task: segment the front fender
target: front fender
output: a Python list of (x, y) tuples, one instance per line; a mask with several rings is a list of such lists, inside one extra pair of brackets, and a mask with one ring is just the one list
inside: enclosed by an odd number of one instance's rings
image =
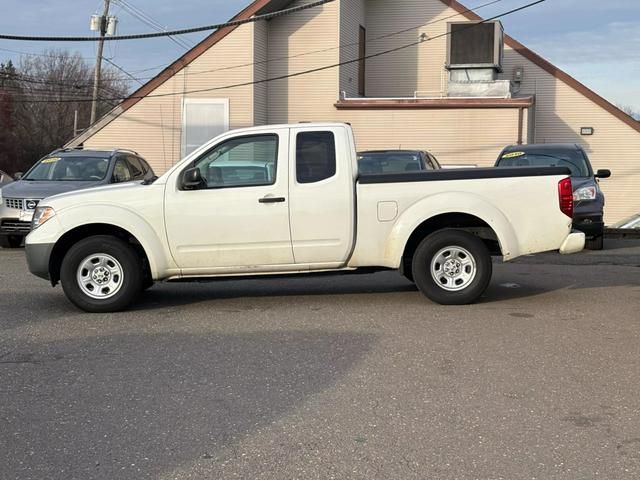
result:
[(56, 216), (61, 228), (61, 235), (74, 229), (93, 224), (105, 224), (115, 226), (127, 231), (137, 239), (146, 253), (153, 279), (158, 279), (166, 275), (166, 272), (177, 268), (169, 254), (163, 227), (162, 212), (158, 213), (157, 217), (151, 219), (155, 226), (144, 217), (133, 210), (124, 206), (108, 204), (95, 204), (81, 205), (68, 207), (58, 212)]
[(517, 237), (511, 224), (503, 213), (495, 206), (482, 197), (471, 193), (463, 192), (447, 192), (437, 194), (421, 199), (403, 212), (396, 221), (386, 240), (384, 257), (385, 265), (395, 268), (399, 267), (404, 250), (411, 235), (421, 224), (430, 219), (440, 215), (455, 213), (460, 213), (475, 216), (489, 225), (495, 233), (505, 260), (519, 256), (519, 251)]

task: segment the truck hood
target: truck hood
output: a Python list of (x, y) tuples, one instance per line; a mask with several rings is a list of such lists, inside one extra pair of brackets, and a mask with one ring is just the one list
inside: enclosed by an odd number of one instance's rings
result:
[(9, 198), (36, 199), (38, 200), (62, 193), (71, 191), (80, 190), (96, 186), (101, 182), (89, 181), (75, 181), (71, 182), (59, 181), (33, 181), (19, 180), (7, 185), (2, 186), (2, 197)]
[[(142, 181), (137, 181), (112, 185), (108, 185), (62, 193), (49, 198), (41, 205), (53, 206), (55, 210), (72, 206), (87, 205), (92, 203), (129, 205), (132, 200), (136, 200), (147, 195), (152, 189), (153, 185), (142, 185)], [(141, 189), (145, 189), (144, 193)]]

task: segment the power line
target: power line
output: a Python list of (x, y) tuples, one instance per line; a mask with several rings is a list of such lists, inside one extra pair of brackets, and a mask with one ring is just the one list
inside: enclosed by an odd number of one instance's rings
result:
[[(166, 32), (167, 28), (158, 22), (150, 16), (138, 8), (124, 0), (113, 0), (121, 7), (130, 14), (148, 26), (159, 32)], [(189, 50), (194, 46), (188, 43), (179, 37), (169, 36), (168, 38), (173, 42), (182, 48)]]
[[(335, 50), (339, 50), (353, 46), (359, 45), (359, 42), (354, 42), (332, 47), (299, 53), (294, 55), (284, 56), (272, 58), (256, 62), (252, 62), (224, 67), (198, 71), (189, 71), (189, 75), (197, 75), (218, 72), (259, 65), (296, 58), (319, 53), (323, 53)], [(475, 12), (483, 8), (502, 2), (503, 0), (494, 0), (445, 17), (422, 24), (410, 27), (371, 38), (365, 41), (366, 44), (372, 43), (378, 40), (387, 38), (448, 20), (471, 12)], [(128, 78), (138, 81), (154, 79), (158, 75), (139, 77), (131, 76), (127, 73)], [(175, 62), (171, 62), (146, 69), (136, 71), (139, 73), (172, 65)], [(121, 78), (114, 78), (114, 80), (128, 80), (122, 76)], [(122, 0), (114, 0), (118, 2)]]
[[(58, 82), (50, 80), (44, 80), (24, 75), (19, 73), (13, 74), (0, 74), (0, 80), (13, 80), (17, 82), (23, 82), (31, 84), (37, 84), (45, 86), (70, 88), (78, 90), (83, 89), (88, 89), (93, 87), (93, 83), (84, 83), (76, 82), (72, 83), (62, 82)], [(101, 87), (102, 90), (110, 92), (112, 94), (118, 95), (119, 93), (108, 87)], [(110, 60), (104, 59), (110, 62)], [(3, 87), (7, 89), (7, 86)]]
[[(61, 55), (55, 55), (43, 53), (35, 53), (9, 49), (4, 48), (0, 48), (0, 51), (3, 51), (11, 53), (18, 54), (26, 56), (42, 57), (51, 58), (59, 58)], [(95, 59), (91, 57), (85, 57), (81, 56), (79, 58), (93, 62)]]
[(111, 60), (104, 58), (104, 60), (117, 69), (125, 74), (131, 79), (143, 85), (143, 83), (124, 69)]
[(24, 41), (70, 42), (93, 42), (102, 40), (107, 41), (132, 40), (167, 37), (220, 29), (226, 27), (233, 27), (286, 15), (326, 4), (336, 0), (319, 0), (309, 4), (292, 7), (275, 12), (258, 15), (246, 19), (234, 20), (223, 23), (178, 30), (139, 34), (133, 34), (129, 35), (96, 37), (92, 36), (63, 37), (51, 36), (26, 36), (20, 35), (0, 34), (0, 39)]
[[(306, 75), (343, 66), (393, 53), (444, 37), (448, 36), (452, 33), (448, 31), (442, 34), (413, 42), (379, 52), (336, 63), (310, 69), (290, 74), (282, 75), (265, 79), (239, 83), (217, 87), (213, 87), (172, 93), (142, 95), (105, 99), (114, 101), (132, 99), (157, 98), (215, 91), (267, 83), (274, 81), (297, 77)], [(475, 23), (471, 23), (460, 31), (476, 27), (477, 25), (486, 23), (532, 7), (547, 1), (545, 0), (538, 0), (522, 6), (480, 21)], [(42, 102), (37, 99), (30, 102)], [(27, 103), (30, 101), (23, 101), (20, 103)]]

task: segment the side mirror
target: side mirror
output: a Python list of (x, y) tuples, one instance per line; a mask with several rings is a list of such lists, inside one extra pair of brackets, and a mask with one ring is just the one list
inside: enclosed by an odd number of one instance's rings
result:
[(608, 169), (599, 169), (596, 173), (595, 177), (598, 178), (604, 179), (612, 177), (611, 176), (611, 171)]
[(21, 179), (23, 175), (23, 172), (16, 172), (13, 176), (16, 181)]
[(184, 172), (182, 181), (182, 185), (183, 189), (188, 190), (195, 190), (200, 188), (206, 185), (206, 183), (202, 176), (199, 168), (195, 167), (189, 169)]

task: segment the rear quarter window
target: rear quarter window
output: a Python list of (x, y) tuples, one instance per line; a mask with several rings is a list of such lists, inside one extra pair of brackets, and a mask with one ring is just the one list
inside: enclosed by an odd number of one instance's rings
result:
[(302, 132), (297, 134), (296, 143), (296, 179), (298, 183), (303, 184), (315, 183), (333, 177), (336, 173), (336, 157), (335, 138), (333, 132)]

